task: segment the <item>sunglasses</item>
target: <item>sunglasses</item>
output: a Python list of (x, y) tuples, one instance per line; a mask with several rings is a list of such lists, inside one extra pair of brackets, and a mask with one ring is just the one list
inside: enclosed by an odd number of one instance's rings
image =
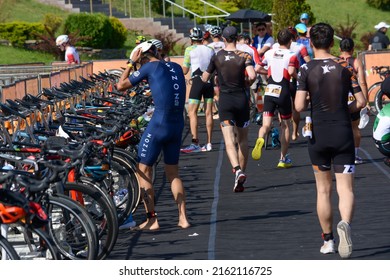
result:
[(267, 29), (263, 28), (259, 28), (259, 29), (256, 30), (258, 31), (265, 31)]

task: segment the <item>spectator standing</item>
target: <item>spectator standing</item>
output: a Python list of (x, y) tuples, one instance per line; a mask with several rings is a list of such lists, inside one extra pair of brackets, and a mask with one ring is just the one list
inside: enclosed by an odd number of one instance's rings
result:
[(261, 58), (267, 50), (271, 49), (272, 45), (274, 44), (274, 40), (272, 36), (267, 32), (267, 26), (265, 22), (260, 22), (255, 25), (255, 30), (257, 31), (258, 35), (257, 35), (253, 38), (253, 42), (252, 44), (257, 50), (260, 57)]
[[(345, 61), (330, 54), (330, 49), (333, 45), (334, 29), (326, 23), (318, 23), (311, 28), (310, 35), (316, 59), (309, 62), (301, 67), (298, 76), (298, 86), (295, 101), (295, 107), (298, 112), (306, 109), (310, 100), (312, 123), (307, 125), (305, 129), (311, 131), (312, 135), (308, 142), (308, 150), (314, 173), (317, 191), (317, 213), (322, 231), (323, 244), (319, 251), (324, 254), (336, 253), (333, 231), (332, 189), (333, 185), (331, 169), (333, 164), (336, 181), (336, 187), (339, 198), (339, 208), (341, 220), (337, 225), (339, 240), (338, 253), (343, 258), (349, 258), (352, 253), (351, 225), (354, 208), (354, 191), (353, 193), (355, 167), (354, 163), (355, 157), (352, 126), (350, 118), (350, 112), (357, 111), (364, 107), (366, 103), (364, 96), (358, 84), (356, 76), (348, 69)], [(356, 98), (352, 104), (348, 106), (348, 95), (351, 90)]]
[(386, 34), (387, 31), (390, 26), (386, 23), (385, 22), (381, 22), (375, 26), (376, 32), (374, 35), (370, 40), (368, 50), (380, 50), (387, 49), (389, 48), (390, 42), (389, 38)]

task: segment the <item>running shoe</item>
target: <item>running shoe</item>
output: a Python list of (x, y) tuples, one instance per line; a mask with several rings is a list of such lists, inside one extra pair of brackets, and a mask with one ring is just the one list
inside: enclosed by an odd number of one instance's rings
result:
[(292, 165), (292, 160), (286, 155), (284, 160), (282, 159), (280, 159), (278, 164), (277, 167), (278, 168), (290, 168)]
[(321, 253), (324, 254), (332, 254), (336, 252), (335, 248), (335, 244), (334, 240), (330, 239), (332, 240), (326, 241), (324, 241), (324, 243), (320, 250)]
[(259, 160), (261, 157), (261, 150), (264, 144), (264, 138), (261, 137), (256, 140), (255, 148), (254, 146), (252, 153), (252, 158), (255, 160)]
[(130, 214), (128, 218), (124, 221), (122, 225), (119, 226), (120, 231), (122, 229), (131, 229), (129, 228), (134, 227), (136, 226), (136, 222), (133, 219), (132, 214)]
[(244, 187), (243, 184), (244, 184), (246, 180), (246, 176), (242, 170), (239, 170), (235, 172), (235, 184), (233, 190), (235, 192), (242, 192), (244, 191)]
[(339, 242), (338, 251), (341, 258), (348, 258), (351, 256), (352, 252), (352, 248), (351, 231), (350, 225), (346, 222), (344, 221), (340, 221), (337, 226), (337, 230), (339, 237)]
[(198, 145), (192, 143), (191, 145), (190, 143), (190, 145), (186, 147), (181, 149), (181, 152), (186, 153), (200, 152), (201, 151), (201, 147)]
[(358, 156), (355, 156), (355, 165), (362, 164), (363, 163), (363, 159)]
[(200, 149), (204, 152), (213, 150), (212, 149), (212, 145), (213, 144), (209, 143), (205, 145)]

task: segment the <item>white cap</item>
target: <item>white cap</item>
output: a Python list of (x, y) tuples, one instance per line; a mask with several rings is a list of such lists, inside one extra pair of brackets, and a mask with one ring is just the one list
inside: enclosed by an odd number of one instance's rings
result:
[(375, 29), (380, 30), (380, 29), (386, 27), (384, 28), (389, 28), (390, 26), (390, 25), (389, 25), (384, 22), (381, 22), (375, 26)]

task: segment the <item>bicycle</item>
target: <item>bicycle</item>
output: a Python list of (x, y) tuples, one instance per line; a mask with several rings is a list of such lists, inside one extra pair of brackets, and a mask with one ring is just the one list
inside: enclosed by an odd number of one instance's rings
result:
[(376, 66), (371, 69), (372, 70), (374, 74), (379, 74), (381, 81), (379, 81), (370, 86), (368, 90), (368, 97), (369, 101), (371, 98), (369, 97), (374, 96), (374, 103), (372, 107), (370, 103), (370, 111), (376, 116), (383, 107), (385, 105), (390, 102), (390, 93), (386, 93), (381, 90), (381, 85), (384, 80), (388, 77), (390, 77), (390, 66)]

